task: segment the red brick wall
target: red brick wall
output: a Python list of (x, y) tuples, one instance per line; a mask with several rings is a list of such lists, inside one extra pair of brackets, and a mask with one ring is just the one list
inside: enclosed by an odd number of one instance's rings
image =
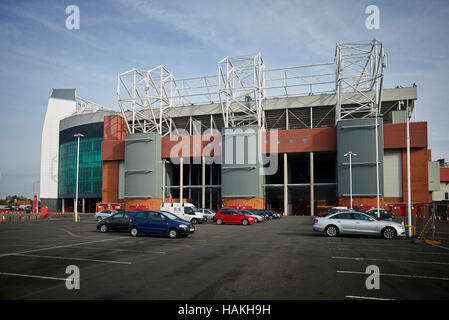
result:
[(222, 198), (222, 207), (230, 207), (243, 206), (250, 207), (254, 209), (266, 209), (266, 206), (265, 199), (261, 198)]
[(102, 199), (102, 203), (114, 203), (118, 202), (119, 166), (119, 161), (124, 159), (124, 142), (127, 131), (125, 120), (121, 116), (116, 115), (112, 116), (104, 116), (104, 129), (102, 145), (101, 150), (103, 165)]
[[(406, 148), (406, 123), (399, 123), (397, 124), (384, 124), (383, 128), (384, 142), (384, 149), (397, 149)], [(427, 148), (428, 144), (427, 137), (427, 122), (411, 122), (410, 125), (410, 144), (411, 148)]]
[[(411, 150), (410, 154), (411, 170), (411, 184), (412, 182), (411, 194), (412, 202), (431, 202), (432, 198), (431, 194), (428, 190), (428, 162), (430, 158), (430, 151), (426, 148), (415, 148)], [(408, 201), (407, 192), (407, 153), (404, 148), (402, 151), (402, 177), (403, 199), (404, 203)]]

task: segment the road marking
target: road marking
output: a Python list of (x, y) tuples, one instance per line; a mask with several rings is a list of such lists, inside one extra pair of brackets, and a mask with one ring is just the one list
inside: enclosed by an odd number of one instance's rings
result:
[[(420, 279), (439, 280), (449, 281), (449, 278), (439, 277), (426, 276), (414, 275), (410, 275), (392, 274), (382, 273), (378, 273), (379, 276), (401, 277), (408, 278)], [(350, 274), (355, 274), (362, 275), (366, 276), (367, 274), (365, 272), (347, 271), (343, 271), (339, 270), (341, 271), (336, 271), (337, 273)]]
[(50, 256), (35, 255), (25, 254), (14, 254), (14, 256), (34, 257), (39, 258), (57, 259), (62, 260), (73, 260), (84, 261), (95, 262), (106, 263), (125, 264), (131, 264), (131, 262), (115, 261), (106, 260), (92, 259), (84, 258), (70, 257)]
[(449, 262), (443, 262), (425, 261), (421, 261), (405, 260), (387, 259), (371, 258), (351, 257), (332, 257), (332, 259), (342, 259), (360, 261), (382, 261), (393, 262), (412, 263), (432, 264), (443, 265), (449, 265)]
[(352, 299), (356, 299), (373, 300), (393, 300), (395, 299), (383, 298), (370, 297), (356, 296), (344, 296), (347, 298)]
[(66, 281), (66, 279), (64, 278), (46, 277), (46, 276), (28, 275), (24, 274), (6, 273), (0, 272), (0, 275), (15, 276), (24, 277), (37, 278), (41, 279), (56, 280)]
[(447, 247), (435, 244), (430, 244), (430, 245), (440, 248), (447, 250), (449, 250), (449, 248), (447, 248)]
[(58, 246), (42, 248), (24, 251), (12, 253), (1, 254), (0, 257), (9, 256), (19, 254), (23, 254), (41, 251), (56, 249), (61, 248), (65, 248), (69, 247), (76, 246), (93, 243), (103, 242), (108, 241), (119, 240), (122, 238), (118, 237), (116, 238), (112, 238), (100, 240), (92, 241), (85, 242)]
[[(370, 249), (363, 249), (363, 252), (377, 252), (386, 254), (389, 253), (399, 254), (404, 253), (409, 253), (424, 254), (443, 255), (449, 255), (449, 253), (439, 253), (433, 252), (413, 251), (394, 251), (390, 250)], [(356, 249), (352, 248), (350, 249), (348, 248), (327, 248), (331, 250), (349, 251), (353, 251)]]
[(364, 243), (346, 242), (326, 242), (329, 244), (352, 246), (354, 245), (365, 246), (374, 246), (393, 247), (411, 247), (412, 245), (413, 244), (408, 242), (403, 244), (395, 243), (395, 244), (376, 242), (369, 243), (363, 242)]
[(74, 237), (80, 238), (84, 238), (83, 237), (75, 234), (67, 230), (63, 229), (58, 229), (61, 230)]
[(162, 254), (166, 254), (166, 252), (164, 251), (141, 251), (137, 250), (119, 249), (111, 248), (93, 247), (84, 247), (81, 249), (96, 250), (102, 250), (113, 251), (126, 252), (139, 253)]

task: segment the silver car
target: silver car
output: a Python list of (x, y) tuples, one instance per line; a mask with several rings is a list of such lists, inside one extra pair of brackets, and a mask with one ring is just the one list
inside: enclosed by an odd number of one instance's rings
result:
[(105, 218), (109, 217), (113, 214), (117, 213), (119, 211), (113, 210), (103, 210), (94, 214), (96, 215), (94, 215), (95, 220), (100, 221)]
[(261, 222), (265, 221), (265, 217), (261, 216), (262, 215), (257, 215), (247, 210), (237, 210), (241, 213), (247, 216), (249, 216), (255, 218), (257, 222)]
[(384, 238), (388, 239), (392, 239), (396, 237), (405, 235), (405, 227), (401, 224), (387, 220), (378, 220), (371, 216), (357, 211), (348, 210), (346, 211), (339, 211), (324, 217), (316, 217), (314, 223), (313, 230), (319, 232), (324, 232), (327, 236), (332, 237), (336, 236), (339, 234), (351, 234), (374, 235), (379, 235)]
[(208, 220), (213, 220), (215, 214), (216, 214), (213, 210), (209, 209), (201, 208), (197, 210), (202, 213), (204, 217)]

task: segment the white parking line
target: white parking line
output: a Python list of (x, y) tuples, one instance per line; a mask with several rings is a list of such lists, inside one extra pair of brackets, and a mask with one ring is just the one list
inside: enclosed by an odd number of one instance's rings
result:
[(0, 272), (0, 275), (13, 276), (25, 277), (36, 278), (42, 279), (55, 280), (59, 280), (64, 281), (67, 279), (63, 278), (47, 277), (46, 276), (28, 275), (24, 274), (6, 273)]
[(347, 298), (351, 299), (355, 299), (372, 300), (393, 300), (395, 299), (383, 298), (370, 297), (356, 296), (344, 296)]
[(76, 246), (93, 243), (103, 242), (108, 241), (119, 240), (122, 238), (118, 237), (116, 238), (112, 238), (100, 240), (92, 241), (85, 242), (58, 246), (42, 248), (12, 253), (1, 254), (0, 257), (9, 256), (19, 254), (24, 254), (34, 252), (49, 250), (61, 248), (65, 248), (69, 247)]
[[(449, 281), (449, 278), (441, 277), (422, 276), (420, 275), (410, 275), (392, 274), (382, 273), (378, 273), (379, 276), (396, 277), (410, 278), (419, 279), (438, 280)], [(367, 276), (368, 275), (364, 272), (348, 271), (340, 270), (335, 272), (338, 272), (336, 273), (349, 274), (354, 274)]]
[(371, 258), (351, 257), (330, 257), (333, 259), (343, 259), (347, 260), (364, 261), (381, 261), (392, 262), (411, 263), (415, 263), (430, 264), (445, 265), (449, 265), (449, 262), (443, 262), (427, 261), (423, 261), (405, 260), (387, 259)]
[(141, 251), (137, 250), (119, 249), (111, 248), (93, 247), (82, 247), (82, 249), (95, 250), (101, 250), (112, 251), (125, 252), (138, 253), (142, 253), (159, 254), (166, 254), (166, 252), (164, 251)]
[[(387, 254), (394, 253), (394, 254), (411, 253), (421, 254), (440, 255), (449, 255), (449, 253), (433, 252), (415, 251), (399, 251), (395, 250), (395, 251), (390, 250), (372, 249), (360, 249), (364, 252), (375, 252)], [(327, 248), (331, 250), (348, 251), (353, 251), (356, 249), (352, 248)]]
[(70, 257), (50, 256), (35, 255), (25, 254), (13, 254), (13, 256), (21, 256), (28, 257), (45, 258), (51, 259), (68, 260), (87, 261), (92, 262), (109, 263), (120, 264), (130, 264), (133, 262), (114, 261), (106, 260), (92, 259), (84, 258)]
[(447, 247), (435, 244), (429, 244), (431, 245), (442, 249), (449, 250), (449, 248)]
[(378, 242), (367, 243), (365, 242), (327, 242), (327, 244), (334, 245), (340, 245), (353, 246), (355, 245), (367, 247), (365, 246), (373, 246), (392, 247), (411, 247), (412, 243), (409, 242), (401, 244), (399, 243), (394, 243), (392, 244), (385, 241), (384, 243)]

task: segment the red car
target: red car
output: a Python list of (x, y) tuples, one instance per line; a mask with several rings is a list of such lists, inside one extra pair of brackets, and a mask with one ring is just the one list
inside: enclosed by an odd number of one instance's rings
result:
[(244, 225), (252, 224), (256, 223), (256, 219), (250, 216), (247, 216), (237, 211), (235, 211), (231, 209), (225, 209), (217, 212), (214, 217), (213, 221), (217, 224), (219, 225), (225, 223), (243, 224)]

